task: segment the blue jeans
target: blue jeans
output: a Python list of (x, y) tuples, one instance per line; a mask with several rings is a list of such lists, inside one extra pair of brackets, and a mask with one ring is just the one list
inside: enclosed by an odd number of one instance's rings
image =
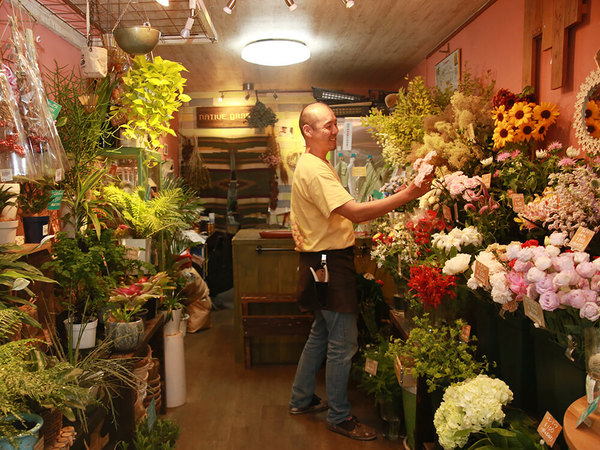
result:
[(299, 361), (291, 393), (290, 407), (305, 407), (309, 405), (315, 392), (316, 376), (326, 357), (326, 388), (329, 406), (327, 421), (332, 424), (340, 423), (350, 416), (350, 404), (348, 397), (347, 389), (351, 366), (351, 360), (357, 349), (357, 314), (337, 312), (326, 310), (314, 310), (315, 319), (312, 325), (311, 331)]

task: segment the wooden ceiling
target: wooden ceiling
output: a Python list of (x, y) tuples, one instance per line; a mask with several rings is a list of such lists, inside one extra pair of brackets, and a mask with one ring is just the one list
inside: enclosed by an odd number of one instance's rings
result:
[[(216, 42), (196, 44), (159, 45), (153, 53), (181, 63), (189, 70), (187, 92), (232, 90), (241, 89), (244, 82), (252, 82), (255, 89), (308, 89), (312, 86), (351, 91), (355, 89), (397, 89), (406, 73), (412, 69), (452, 33), (493, 0), (355, 0), (355, 6), (346, 10), (340, 0), (296, 0), (297, 10), (289, 11), (284, 0), (238, 0), (232, 14), (228, 15), (222, 10), (228, 0), (203, 0), (217, 34)], [(177, 36), (182, 28), (189, 13), (188, 0), (170, 0), (170, 7), (164, 7), (152, 0), (97, 0), (98, 10), (96, 24), (108, 32), (116, 23), (124, 8), (128, 8), (120, 21), (122, 25), (141, 24), (147, 20), (164, 35)], [(312, 55), (309, 61), (296, 65), (284, 67), (266, 67), (253, 65), (242, 60), (240, 56), (241, 49), (249, 42), (266, 38), (285, 38), (303, 41), (309, 46)], [(39, 0), (39, 4), (59, 3), (85, 11), (85, 0), (55, 0), (51, 2)], [(191, 35), (201, 35), (210, 31), (205, 20), (197, 18)]]

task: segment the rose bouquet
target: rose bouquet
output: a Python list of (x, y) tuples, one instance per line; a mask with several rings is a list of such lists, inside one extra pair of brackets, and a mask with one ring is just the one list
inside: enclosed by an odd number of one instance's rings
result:
[(491, 378), (485, 375), (480, 375), (466, 381), (454, 384), (447, 388), (444, 394), (442, 403), (435, 413), (434, 418), (434, 424), (440, 443), (445, 450), (464, 447), (469, 443), (476, 441), (468, 448), (544, 448), (539, 442), (539, 437), (532, 426), (533, 424), (522, 412), (513, 411), (508, 414), (502, 409), (512, 401), (513, 394), (508, 385), (501, 380)]

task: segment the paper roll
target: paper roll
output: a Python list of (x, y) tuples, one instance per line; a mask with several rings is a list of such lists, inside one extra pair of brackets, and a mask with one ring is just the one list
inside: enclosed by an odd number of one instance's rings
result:
[(184, 404), (186, 400), (186, 382), (183, 333), (179, 333), (164, 336), (165, 374), (166, 398), (166, 406), (169, 408), (180, 406)]

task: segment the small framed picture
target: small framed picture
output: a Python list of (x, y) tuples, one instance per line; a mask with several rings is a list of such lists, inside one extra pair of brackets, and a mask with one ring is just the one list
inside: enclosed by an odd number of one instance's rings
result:
[(461, 50), (457, 49), (450, 54), (435, 66), (435, 78), (437, 87), (443, 90), (449, 87), (453, 88), (455, 90), (457, 89), (461, 78)]

